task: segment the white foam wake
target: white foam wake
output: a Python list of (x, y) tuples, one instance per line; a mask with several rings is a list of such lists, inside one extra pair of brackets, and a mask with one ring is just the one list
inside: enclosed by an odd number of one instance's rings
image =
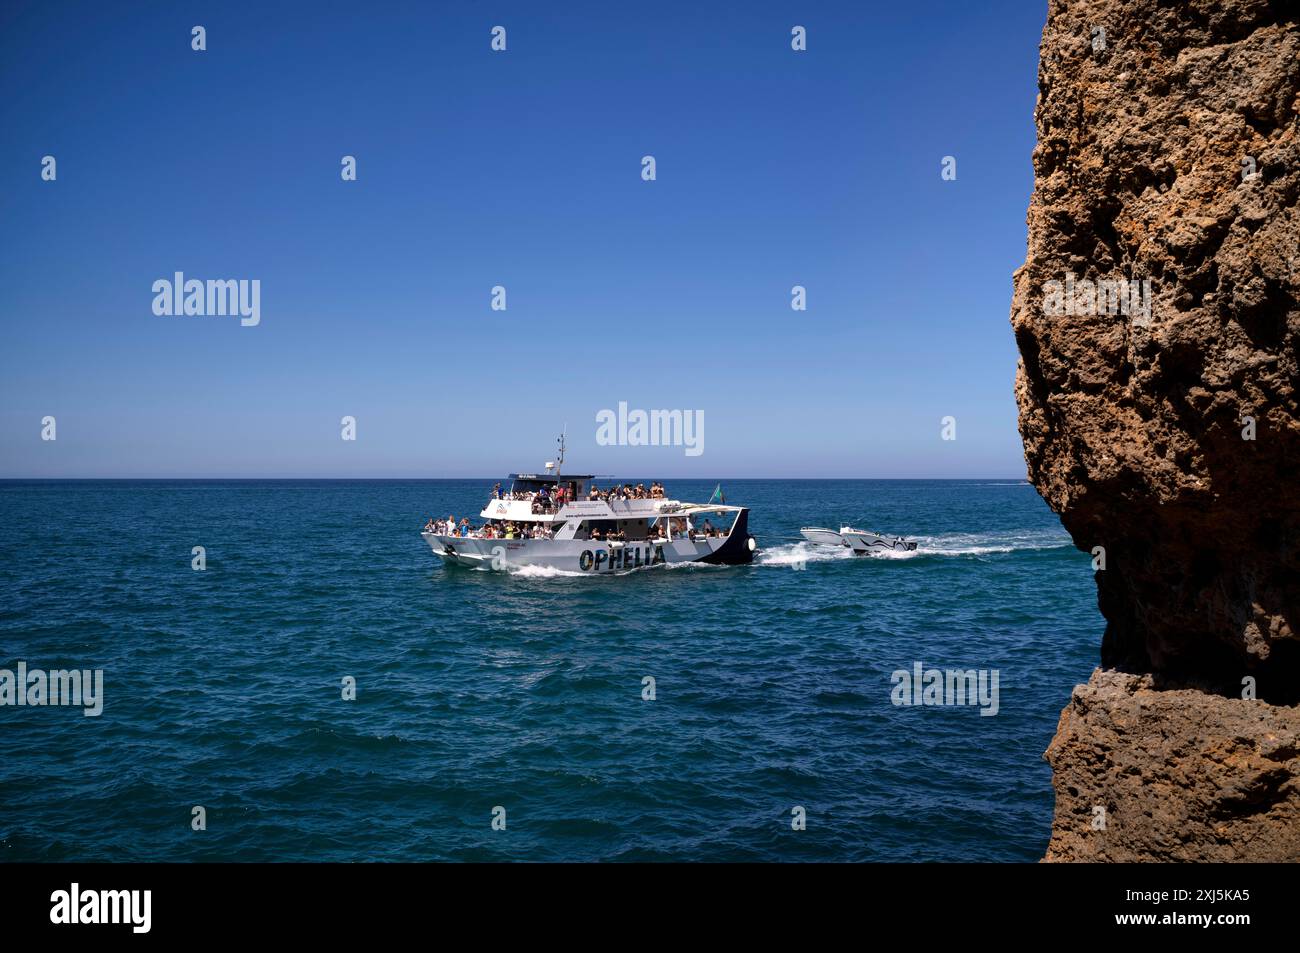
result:
[(817, 546), (806, 542), (793, 543), (761, 548), (754, 558), (754, 564), (761, 565), (787, 567), (814, 562), (848, 559), (854, 559), (852, 552), (844, 547)]
[(1023, 551), (1046, 550), (1072, 546), (1070, 536), (1058, 528), (1038, 530), (1015, 530), (986, 533), (958, 533), (911, 537), (918, 542), (918, 550), (911, 555), (924, 554), (950, 556), (988, 555)]
[[(873, 550), (862, 558), (904, 560), (925, 557), (977, 556), (1068, 547), (1072, 545), (1069, 536), (1060, 530), (1014, 530), (1002, 532), (982, 533), (963, 533), (911, 536), (904, 537), (919, 544), (916, 550)], [(755, 565), (786, 567), (807, 563), (858, 558), (846, 547), (819, 546), (804, 542), (762, 548), (755, 558)]]
[(565, 570), (555, 567), (535, 565), (512, 566), (508, 564), (505, 568), (510, 574), (522, 578), (543, 578), (572, 577), (587, 578), (596, 574)]

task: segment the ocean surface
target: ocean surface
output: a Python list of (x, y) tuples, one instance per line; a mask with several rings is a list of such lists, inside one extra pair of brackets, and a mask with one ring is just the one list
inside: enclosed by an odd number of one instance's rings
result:
[[(445, 569), (418, 534), (428, 516), (478, 514), (494, 479), (470, 481), (178, 481), (0, 482), (0, 667), (103, 669), (105, 703), (98, 718), (71, 707), (0, 707), (0, 860), (406, 860), (1037, 861), (1048, 843), (1053, 797), (1043, 754), (1074, 684), (1088, 679), (1103, 631), (1090, 566), (1031, 486), (1017, 481), (722, 481), (728, 502), (748, 505), (761, 550), (753, 566), (662, 568), (615, 577)], [(998, 671), (998, 714), (985, 717), (977, 705), (895, 706), (891, 672), (924, 668)], [(800, 526), (847, 523), (920, 541), (906, 557), (855, 557), (794, 542)], [(717, 481), (667, 481), (670, 497), (706, 500)], [(206, 570), (192, 569), (192, 547), (206, 547)], [(192, 830), (193, 807), (206, 808), (206, 830)], [(344, 677), (356, 679), (356, 699), (343, 700)], [(505, 830), (492, 829), (495, 808), (504, 808)], [(806, 829), (792, 829), (797, 807), (806, 814)]]

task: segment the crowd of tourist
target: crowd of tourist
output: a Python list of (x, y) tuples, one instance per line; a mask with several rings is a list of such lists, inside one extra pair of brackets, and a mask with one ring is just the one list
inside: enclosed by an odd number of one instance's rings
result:
[(533, 514), (547, 514), (556, 512), (568, 502), (571, 502), (570, 488), (562, 483), (549, 487), (544, 485), (536, 491), (508, 491), (503, 489), (502, 484), (498, 482), (493, 487), (491, 498), (498, 500), (530, 502)]
[[(567, 503), (572, 502), (573, 484), (558, 483), (553, 486), (544, 486), (534, 491), (508, 491), (498, 481), (492, 489), (492, 498), (497, 500), (530, 502), (533, 514), (548, 514), (557, 512)], [(586, 500), (605, 502), (650, 499), (666, 499), (664, 484), (653, 482), (648, 487), (642, 483), (613, 485), (602, 490), (593, 483), (588, 490)]]
[(609, 502), (618, 500), (665, 499), (665, 490), (663, 485), (653, 481), (648, 489), (644, 484), (639, 483), (634, 486), (630, 484), (615, 485), (602, 491), (593, 483), (589, 489), (587, 500)]
[[(444, 519), (430, 518), (424, 526), (424, 532), (444, 536), (485, 539), (554, 539), (555, 526), (540, 521), (491, 520), (476, 528), (464, 516), (458, 521), (453, 515)], [(565, 485), (545, 486), (534, 492), (508, 492), (498, 482), (492, 490), (494, 499), (531, 502), (533, 514), (557, 512), (568, 501), (569, 490)], [(692, 540), (699, 538), (715, 538), (727, 534), (716, 528), (706, 519), (701, 527), (696, 527), (683, 517), (671, 517), (671, 526), (663, 517), (647, 528), (644, 539), (654, 542), (685, 536)], [(664, 484), (653, 482), (648, 487), (641, 483), (615, 485), (602, 490), (592, 483), (586, 500), (605, 502), (666, 498)], [(616, 527), (604, 529), (598, 523), (590, 529), (580, 529), (576, 538), (619, 542), (628, 540), (625, 531)]]
[(453, 537), (488, 539), (552, 539), (554, 534), (552, 527), (540, 522), (532, 523), (518, 522), (511, 520), (491, 520), (479, 527), (472, 526), (467, 518), (461, 518), (458, 523), (454, 516), (450, 516), (445, 520), (430, 518), (425, 525), (424, 532)]

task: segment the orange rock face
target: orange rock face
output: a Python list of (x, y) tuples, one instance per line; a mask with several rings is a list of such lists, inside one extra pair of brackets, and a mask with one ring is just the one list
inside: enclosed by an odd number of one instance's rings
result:
[[(1180, 702), (1159, 708), (1170, 732), (1194, 727), (1197, 699), (1284, 713), (1300, 699), (1300, 308), (1300, 7), (1264, 0), (1051, 0), (1041, 48), (1035, 174), (1026, 263), (1016, 274), (1011, 320), (1022, 357), (1015, 386), (1030, 478), (1081, 548), (1105, 560), (1096, 577), (1100, 608), (1107, 621), (1100, 658), (1105, 668), (1155, 676), (1149, 691), (1176, 689)], [(1085, 749), (1059, 737), (1053, 744), (1060, 826), (1062, 780), (1085, 798), (1091, 793), (1079, 757)], [(1120, 759), (1135, 737), (1120, 733), (1104, 757)], [(1186, 813), (1146, 811), (1153, 830)], [(1070, 723), (1101, 716), (1109, 703), (1101, 699)], [(1061, 849), (1054, 831), (1052, 860), (1085, 855)], [(1277, 787), (1289, 797), (1296, 797), (1294, 776)], [(1185, 777), (1206, 778), (1188, 762)], [(1222, 837), (1235, 837), (1230, 816)]]

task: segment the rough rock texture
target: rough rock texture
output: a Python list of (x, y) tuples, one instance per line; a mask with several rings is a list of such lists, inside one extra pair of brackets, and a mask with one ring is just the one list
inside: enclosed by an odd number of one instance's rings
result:
[(1300, 709), (1219, 697), (1192, 690), (1153, 691), (1152, 677), (1098, 670), (1087, 685), (1077, 686), (1045, 756), (1056, 778), (1056, 813), (1046, 861), (1300, 861)]
[[(1160, 738), (1115, 729), (1123, 700), (1105, 672), (1094, 677), (1086, 704), (1071, 703), (1050, 753), (1058, 796), (1057, 824), (1048, 857), (1272, 857), (1277, 841), (1259, 833), (1295, 819), (1295, 756), (1274, 762), (1267, 784), (1282, 802), (1263, 797), (1259, 814), (1215, 816), (1215, 796), (1203, 783), (1235, 791), (1223, 773), (1241, 769), (1240, 789), (1251, 789), (1255, 759), (1292, 725), (1300, 695), (1300, 305), (1300, 4), (1292, 0), (1051, 0), (1041, 48), (1035, 174), (1026, 263), (1016, 274), (1011, 320), (1022, 357), (1015, 386), (1030, 478), (1083, 551), (1104, 547), (1105, 569), (1096, 573), (1100, 609), (1107, 620), (1101, 660), (1107, 668), (1154, 675), (1165, 700), (1150, 706)], [(1082, 851), (1067, 835), (1076, 807), (1111, 783), (1147, 777), (1171, 780), (1124, 788), (1147, 829), (1124, 825), (1128, 841)], [(1050, 282), (1149, 279), (1150, 310), (1097, 307), (1081, 292), (1063, 310)], [(1240, 698), (1247, 676), (1268, 705)], [(1086, 742), (1090, 729), (1111, 738), (1107, 747)], [(1197, 833), (1180, 842), (1179, 825)]]

